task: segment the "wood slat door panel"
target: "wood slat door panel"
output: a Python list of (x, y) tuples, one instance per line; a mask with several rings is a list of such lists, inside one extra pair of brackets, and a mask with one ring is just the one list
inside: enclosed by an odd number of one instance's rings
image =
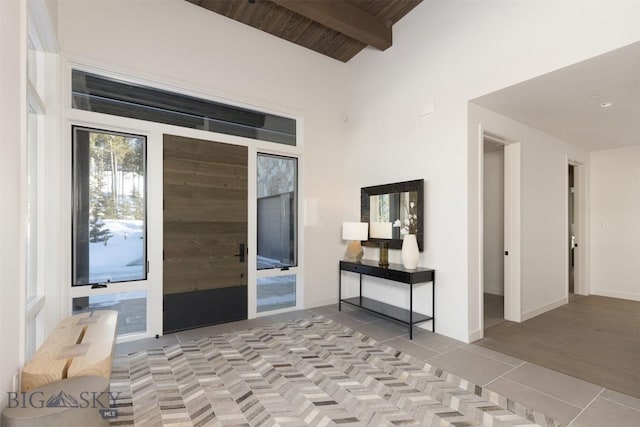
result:
[[(202, 140), (169, 135), (165, 135), (165, 144), (164, 149), (167, 160), (170, 158), (182, 160), (189, 160), (206, 163), (214, 165), (218, 164), (225, 165), (235, 165), (246, 169), (247, 163), (247, 148), (233, 145)], [(201, 144), (204, 142), (226, 147), (219, 150), (210, 150), (208, 146)]]
[(196, 163), (191, 161), (185, 162), (165, 159), (164, 177), (167, 184), (182, 185), (187, 181), (192, 186), (198, 188), (218, 188), (242, 190), (247, 189), (246, 167), (242, 168), (238, 166), (227, 167), (218, 165), (205, 164), (201, 162)]
[(247, 318), (247, 262), (241, 262), (240, 251), (247, 243), (247, 215), (248, 151), (246, 147), (181, 137), (164, 135), (163, 185), (164, 197), (164, 277), (163, 281), (165, 332)]

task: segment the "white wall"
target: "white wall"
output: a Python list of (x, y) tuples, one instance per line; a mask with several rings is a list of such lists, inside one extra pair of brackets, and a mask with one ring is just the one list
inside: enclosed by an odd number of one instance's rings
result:
[[(303, 119), (304, 153), (300, 163), (300, 181), (305, 208), (303, 258), (305, 270), (304, 304), (308, 307), (335, 302), (337, 294), (337, 262), (343, 251), (340, 235), (344, 199), (343, 156), (344, 139), (343, 106), (344, 64), (272, 36), (181, 0), (146, 1), (140, 0), (121, 2), (67, 0), (60, 2), (58, 14), (59, 26), (59, 42), (63, 53), (84, 57), (104, 63), (106, 69), (120, 70), (199, 92), (255, 106), (300, 115)], [(96, 31), (96, 17), (100, 17), (100, 22), (115, 23)]]
[(483, 292), (498, 295), (504, 295), (504, 149), (486, 149), (489, 143), (485, 142), (483, 162)]
[(26, 111), (26, 4), (17, 0), (0, 1), (0, 95), (0, 128), (3, 136), (0, 140), (0, 198), (2, 205), (0, 212), (0, 380), (0, 408), (5, 406), (7, 399), (7, 392), (12, 390), (12, 381), (14, 373), (19, 369), (24, 352), (24, 324), (25, 310), (24, 253), (26, 236), (24, 203), (25, 185), (23, 174), (25, 169)]
[[(438, 332), (463, 340), (469, 340), (470, 333), (479, 330), (478, 195), (477, 155), (470, 154), (469, 149), (477, 146), (478, 140), (469, 141), (467, 130), (467, 101), (482, 95), (639, 40), (640, 30), (635, 18), (640, 15), (640, 2), (560, 1), (549, 2), (496, 0), (492, 1), (435, 0), (423, 2), (394, 26), (394, 46), (383, 53), (368, 48), (349, 62), (349, 132), (347, 146), (351, 172), (347, 213), (356, 214), (358, 207), (358, 187), (407, 179), (424, 178), (426, 187), (425, 251), (421, 257), (421, 264), (437, 269), (438, 286), (436, 309)], [(421, 105), (436, 102), (436, 114), (419, 117)], [(533, 154), (530, 167), (547, 167), (544, 156)], [(383, 298), (395, 298), (381, 287), (374, 291)], [(533, 296), (532, 305), (540, 304), (544, 298)], [(539, 212), (540, 207), (527, 203), (527, 207)], [(429, 301), (424, 299), (425, 310), (430, 311)]]
[[(59, 0), (44, 0), (46, 5), (52, 29), (57, 35), (58, 27), (58, 4)], [(30, 0), (33, 1), (43, 1), (41, 0)]]
[(591, 189), (590, 206), (590, 273), (591, 293), (601, 295), (640, 301), (640, 145), (612, 150), (598, 151), (590, 153), (590, 185)]

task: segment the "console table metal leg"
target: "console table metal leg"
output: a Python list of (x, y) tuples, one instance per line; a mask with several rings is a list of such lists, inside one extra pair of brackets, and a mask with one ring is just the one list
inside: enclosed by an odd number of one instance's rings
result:
[(359, 274), (359, 304), (362, 305), (362, 274)]
[(341, 311), (341, 283), (342, 271), (339, 267), (339, 311)]
[(432, 281), (432, 332), (435, 333), (435, 274)]
[(410, 293), (410, 299), (409, 320), (409, 332), (410, 340), (412, 340), (413, 324), (413, 283), (409, 283)]

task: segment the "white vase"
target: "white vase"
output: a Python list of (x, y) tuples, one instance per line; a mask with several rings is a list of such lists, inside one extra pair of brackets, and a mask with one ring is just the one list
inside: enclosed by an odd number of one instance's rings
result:
[(416, 236), (413, 234), (405, 234), (403, 240), (401, 254), (403, 266), (407, 269), (413, 270), (417, 268), (419, 260), (419, 249), (417, 243)]

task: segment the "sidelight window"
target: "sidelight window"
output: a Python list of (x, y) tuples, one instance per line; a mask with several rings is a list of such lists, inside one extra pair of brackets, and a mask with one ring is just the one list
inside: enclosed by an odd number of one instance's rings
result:
[(146, 138), (142, 136), (78, 127), (73, 127), (73, 286), (143, 280), (147, 277), (146, 232)]
[(258, 221), (257, 228), (258, 233), (257, 250), (257, 267), (259, 271), (257, 283), (257, 313), (296, 306), (296, 274), (291, 270), (298, 265), (297, 252), (297, 159), (271, 155), (259, 154), (257, 164), (257, 217)]

